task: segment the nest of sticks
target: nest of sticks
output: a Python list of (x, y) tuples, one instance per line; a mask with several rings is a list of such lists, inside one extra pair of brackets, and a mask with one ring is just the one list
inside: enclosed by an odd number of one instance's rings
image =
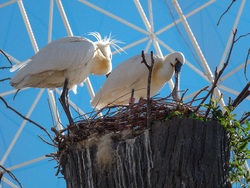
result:
[[(71, 142), (69, 143), (74, 143), (85, 140), (89, 137), (94, 134), (98, 134), (102, 135), (111, 132), (120, 132), (124, 130), (131, 130), (131, 137), (135, 137), (146, 129), (151, 127), (152, 123), (156, 121), (161, 121), (163, 122), (175, 116), (174, 112), (177, 111), (181, 113), (183, 117), (189, 117), (192, 112), (193, 114), (195, 108), (187, 104), (183, 104), (175, 101), (169, 96), (165, 98), (151, 98), (149, 103), (150, 107), (149, 109), (147, 100), (141, 100), (137, 103), (127, 105), (108, 107), (103, 109), (90, 118), (89, 118), (75, 122), (75, 124), (68, 127), (62, 130), (58, 131), (54, 130), (56, 132), (55, 141), (60, 143), (60, 140), (66, 140)], [(204, 116), (204, 111), (200, 111), (196, 113), (200, 116)], [(63, 132), (68, 134), (62, 134)]]

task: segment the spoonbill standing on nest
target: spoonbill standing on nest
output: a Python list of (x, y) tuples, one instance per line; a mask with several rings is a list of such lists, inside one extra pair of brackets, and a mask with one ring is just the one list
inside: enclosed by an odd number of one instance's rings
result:
[[(94, 98), (91, 102), (91, 106), (100, 109), (107, 106), (120, 105), (128, 104), (131, 96), (131, 92), (134, 88), (134, 99), (137, 100), (147, 97), (147, 93), (148, 75), (149, 71), (145, 64), (141, 63), (142, 59), (141, 55), (137, 55), (133, 57), (120, 64), (112, 71), (110, 75), (107, 79), (104, 84), (96, 94)], [(165, 56), (164, 58), (154, 55), (154, 64), (152, 72), (151, 85), (150, 92), (151, 96), (155, 95), (172, 77), (175, 71), (176, 75), (175, 79), (176, 81), (173, 93), (174, 100), (178, 100), (179, 80), (179, 74), (182, 66), (185, 62), (185, 58), (183, 54), (179, 52), (175, 52)], [(151, 62), (151, 54), (145, 54), (145, 58), (147, 62)]]
[(39, 52), (32, 57), (30, 62), (22, 66), (17, 65), (10, 70), (13, 71), (20, 68), (11, 80), (10, 84), (17, 89), (21, 89), (27, 87), (44, 88), (55, 89), (53, 88), (63, 87), (62, 93), (59, 99), (66, 114), (70, 124), (72, 124), (73, 120), (70, 113), (68, 102), (68, 91), (71, 90), (76, 93), (77, 84), (83, 83), (89, 74), (100, 75), (104, 75), (110, 73), (112, 66), (111, 62), (112, 58), (111, 45), (115, 50), (122, 49), (116, 44), (121, 42), (110, 37), (112, 36), (101, 38), (100, 34), (96, 32), (92, 32), (88, 34), (95, 37), (97, 41), (93, 43), (90, 39), (75, 36), (62, 38), (50, 43), (39, 51)]

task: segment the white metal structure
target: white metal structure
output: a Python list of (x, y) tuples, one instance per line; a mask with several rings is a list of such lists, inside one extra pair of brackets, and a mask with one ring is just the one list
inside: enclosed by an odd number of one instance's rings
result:
[[(181, 89), (189, 89), (183, 100), (188, 101), (203, 87), (212, 83), (214, 79), (214, 73), (215, 68), (221, 69), (227, 57), (233, 36), (232, 31), (237, 28), (240, 36), (249, 32), (250, 19), (249, 14), (250, 2), (245, 0), (237, 1), (222, 18), (219, 26), (216, 26), (218, 19), (227, 8), (227, 3), (214, 0), (189, 1), (183, 0), (170, 0), (154, 1), (150, 0), (118, 1), (105, 1), (87, 0), (71, 1), (57, 0), (43, 1), (13, 0), (1, 0), (0, 5), (0, 17), (1, 21), (0, 40), (0, 49), (5, 52), (13, 63), (24, 63), (42, 47), (53, 40), (66, 36), (71, 36), (75, 35), (87, 37), (87, 32), (96, 31), (104, 35), (111, 33), (115, 38), (124, 42), (123, 49), (127, 52), (119, 54), (114, 52), (113, 63), (114, 67), (123, 61), (143, 51), (148, 52), (152, 50), (160, 56), (175, 51), (181, 51), (185, 56), (187, 61), (182, 69), (181, 82)], [(46, 135), (36, 127), (16, 115), (8, 109), (0, 101), (0, 164), (13, 172), (24, 187), (65, 187), (64, 180), (54, 176), (56, 163), (48, 161), (45, 155), (57, 150), (38, 139), (37, 134), (47, 139)], [(27, 117), (42, 125), (48, 130), (54, 125), (61, 130), (67, 121), (58, 102), (60, 90), (56, 89), (54, 93), (41, 89), (26, 89), (19, 92), (15, 100), (12, 99), (16, 91), (6, 82), (0, 84), (0, 94), (8, 103)], [(226, 105), (229, 97), (235, 98), (247, 82), (244, 75), (244, 67), (250, 42), (249, 36), (237, 42), (229, 65), (225, 73), (220, 80), (215, 91), (216, 97), (223, 93), (223, 100), (219, 103), (222, 107)], [(75, 111), (74, 116), (83, 115), (86, 119), (90, 114), (84, 114), (92, 111), (89, 102), (103, 82), (105, 77), (90, 77), (75, 96), (70, 92), (70, 105)], [(18, 187), (17, 183), (9, 176), (5, 174), (0, 185), (4, 187)], [(249, 111), (250, 97), (241, 105), (236, 113), (240, 115), (245, 111)], [(173, 87), (172, 79), (162, 91), (161, 95), (167, 96)], [(9, 71), (0, 69), (0, 79), (13, 76)], [(9, 66), (5, 56), (0, 55), (0, 67)], [(246, 76), (250, 77), (248, 64)], [(249, 65), (250, 60), (246, 60)]]

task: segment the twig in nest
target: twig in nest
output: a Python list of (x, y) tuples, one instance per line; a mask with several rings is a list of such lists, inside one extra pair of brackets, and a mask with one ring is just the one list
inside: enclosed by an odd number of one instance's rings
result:
[(189, 89), (186, 89), (182, 95), (180, 101), (183, 101), (183, 99), (185, 95)]
[(237, 34), (237, 28), (234, 33), (233, 31), (233, 37), (231, 46), (229, 52), (228, 56), (225, 63), (224, 64), (222, 68), (216, 76), (214, 80), (213, 84), (210, 90), (200, 103), (194, 111), (194, 113), (198, 111), (201, 106), (207, 99), (211, 93), (213, 93), (214, 90), (217, 86), (217, 82), (218, 84), (219, 79), (223, 73), (227, 66), (231, 57), (231, 56), (235, 42), (236, 32)]
[(47, 141), (44, 139), (39, 135), (38, 136), (42, 141), (51, 146), (56, 147), (58, 147), (54, 144), (52, 144)]
[(220, 21), (224, 15), (228, 12), (231, 7), (236, 0), (232, 0), (231, 4), (230, 4), (226, 10), (220, 17), (217, 23), (217, 27), (219, 25)]
[(15, 181), (16, 181), (21, 188), (23, 188), (21, 184), (12, 172), (8, 170), (4, 167), (1, 165), (0, 164), (0, 168), (1, 168), (5, 171), (1, 171), (0, 174), (0, 182), (1, 180), (1, 179), (4, 173), (7, 172), (10, 177)]
[(4, 51), (0, 49), (0, 51), (6, 58), (11, 65), (13, 65), (8, 56)]
[(6, 99), (3, 99), (0, 95), (0, 99), (4, 102), (5, 106), (11, 110), (24, 119), (31, 123), (35, 125), (46, 133), (49, 137), (52, 142), (53, 142), (53, 139), (52, 138), (46, 129), (42, 126), (38, 124), (30, 119), (26, 117), (16, 110), (10, 106), (8, 104), (5, 100)]

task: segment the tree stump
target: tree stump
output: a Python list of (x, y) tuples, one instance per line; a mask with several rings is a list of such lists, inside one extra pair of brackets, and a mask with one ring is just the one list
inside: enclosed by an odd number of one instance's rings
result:
[(88, 141), (80, 142), (67, 149), (61, 159), (62, 171), (68, 188), (98, 188), (137, 188), (152, 187), (183, 188), (187, 187), (194, 188), (194, 187), (201, 188), (201, 187), (216, 188), (227, 187), (227, 180), (229, 171), (228, 167), (230, 154), (227, 133), (223, 127), (215, 121), (203, 122), (193, 119), (186, 119), (174, 118), (166, 122), (154, 122), (153, 126), (136, 137), (132, 138), (133, 133), (109, 133), (105, 135), (92, 137)]

